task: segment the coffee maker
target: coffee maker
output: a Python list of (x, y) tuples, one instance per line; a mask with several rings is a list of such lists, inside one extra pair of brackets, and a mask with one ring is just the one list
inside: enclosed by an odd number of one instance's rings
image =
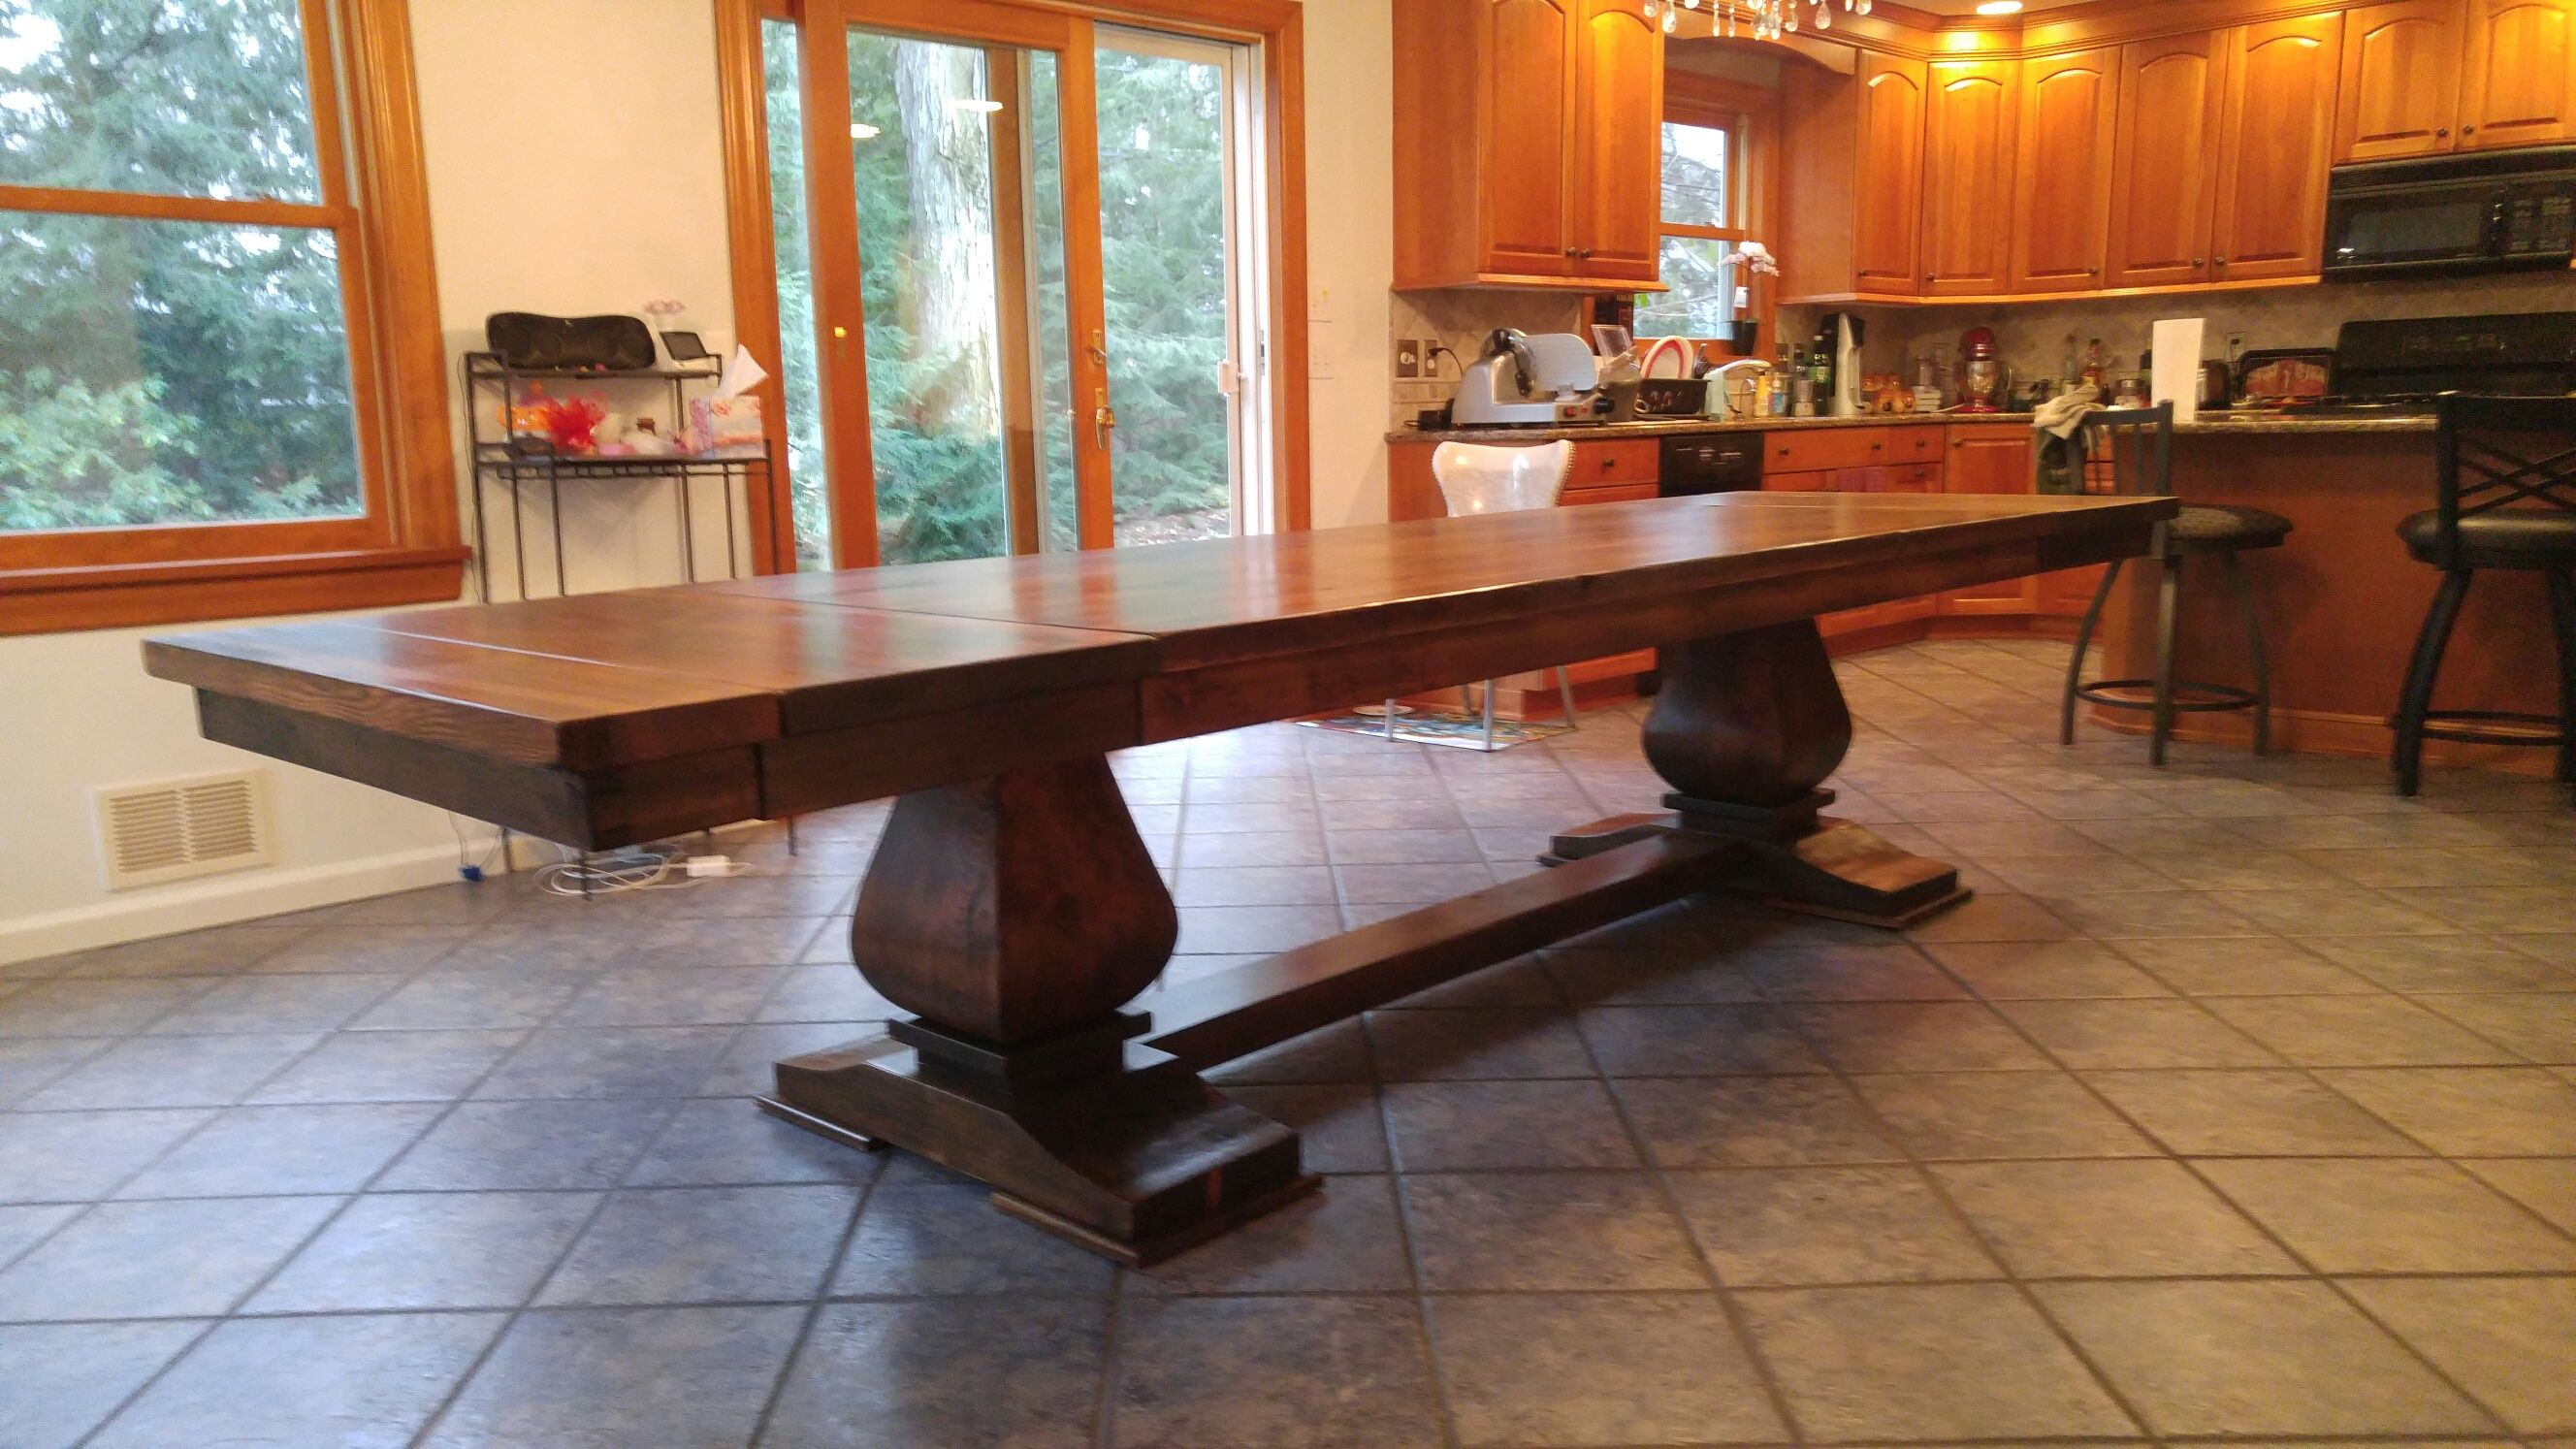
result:
[(1818, 395), (1817, 413), (1824, 416), (1859, 416), (1870, 411), (1863, 390), (1862, 345), (1865, 333), (1864, 321), (1856, 314), (1835, 312), (1822, 314), (1815, 340), (1815, 347), (1831, 360), (1831, 391)]

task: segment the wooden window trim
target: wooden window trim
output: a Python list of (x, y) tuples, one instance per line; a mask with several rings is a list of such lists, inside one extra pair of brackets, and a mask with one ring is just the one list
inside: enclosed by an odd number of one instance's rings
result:
[[(1213, 39), (1259, 44), (1267, 170), (1274, 192), (1266, 209), (1269, 221), (1273, 471), (1278, 530), (1303, 531), (1312, 527), (1303, 31), (1303, 6), (1287, 0), (1020, 0), (1024, 8), (1058, 13), (1071, 20), (1137, 24)], [(771, 18), (803, 24), (802, 0), (714, 0), (736, 339), (763, 357), (782, 356), (767, 142), (760, 22)], [(796, 561), (782, 383), (775, 376), (760, 389), (774, 463), (766, 490), (755, 490), (751, 503), (754, 568), (763, 574), (792, 570)], [(862, 541), (834, 540), (838, 567), (874, 561), (874, 535)], [(886, 0), (880, 16), (891, 23), (924, 10), (913, 0)], [(863, 362), (852, 348), (847, 358), (823, 357), (825, 370), (858, 368)], [(949, 29), (968, 29), (962, 7), (951, 7), (945, 23)], [(827, 408), (836, 390), (826, 387)]]
[(407, 0), (300, 0), (307, 37), (308, 78), (323, 196), (315, 203), (197, 198), (0, 186), (0, 208), (329, 229), (337, 236), (365, 515), (353, 518), (62, 531), (0, 536), (0, 635), (35, 634), (455, 600), (469, 552), (461, 543), (443, 338), (440, 329)]
[[(1756, 239), (1778, 214), (1778, 100), (1776, 91), (1685, 71), (1667, 70), (1664, 118), (1668, 123), (1724, 127), (1735, 140), (1738, 184), (1733, 210), (1739, 225), (1721, 228), (1660, 222), (1658, 235), (1733, 242)], [(1770, 278), (1746, 278), (1753, 297), (1745, 319), (1756, 323), (1760, 336), (1770, 338), (1776, 325), (1776, 294)], [(1731, 340), (1689, 339), (1704, 357), (1745, 356)]]

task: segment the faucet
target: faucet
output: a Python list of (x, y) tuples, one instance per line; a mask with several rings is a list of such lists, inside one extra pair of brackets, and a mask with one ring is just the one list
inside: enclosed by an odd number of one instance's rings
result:
[(1727, 391), (1731, 375), (1740, 370), (1748, 370), (1757, 375), (1771, 371), (1773, 366), (1769, 361), (1757, 358), (1742, 358), (1727, 363), (1712, 370), (1707, 376), (1714, 397), (1724, 403), (1728, 416), (1742, 416), (1743, 412), (1735, 404)]

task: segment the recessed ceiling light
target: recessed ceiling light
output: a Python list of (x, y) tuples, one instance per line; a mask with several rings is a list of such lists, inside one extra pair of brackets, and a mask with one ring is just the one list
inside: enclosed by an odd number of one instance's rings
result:
[(2020, 13), (2024, 7), (2024, 0), (1981, 0), (1975, 7), (1975, 13), (1984, 16), (2000, 16)]

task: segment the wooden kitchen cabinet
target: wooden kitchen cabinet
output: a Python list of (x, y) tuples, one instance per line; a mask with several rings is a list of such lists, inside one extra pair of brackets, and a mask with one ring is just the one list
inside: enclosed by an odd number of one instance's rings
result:
[[(1949, 426), (1947, 433), (1947, 456), (1943, 465), (1942, 490), (1949, 494), (2028, 494), (2034, 489), (2032, 429), (2024, 422)], [(1995, 583), (1942, 595), (1937, 610), (1944, 615), (2027, 615), (2035, 610), (2037, 579), (2026, 578)]]
[(2465, 15), (2464, 0), (2389, 0), (2349, 10), (2345, 15), (2334, 156), (2337, 162), (2381, 161), (2448, 152), (2454, 148), (2454, 125), (2459, 120)]
[(2220, 130), (2218, 186), (2212, 233), (2213, 269), (2216, 281), (2242, 281), (2313, 275), (2321, 271), (2328, 176), (2332, 159), (2341, 57), (2342, 15), (2328, 13), (2237, 27), (2230, 31), (2227, 99)]
[(2224, 110), (2226, 61), (2222, 32), (2200, 32), (2124, 45), (2117, 99), (2117, 167), (2115, 171), (2106, 282), (2116, 288), (2187, 284), (2209, 280), (2211, 227), (2217, 172), (2216, 153)]
[(1784, 295), (1810, 300), (1851, 300), (1858, 297), (1906, 297), (1918, 295), (1928, 69), (1921, 60), (1862, 51), (1850, 76), (1793, 64), (1782, 75), (1782, 120), (1786, 166), (1780, 231)]
[(2012, 236), (2006, 221), (2011, 215), (2017, 128), (2019, 62), (1978, 59), (1933, 61), (1929, 63), (1921, 201), (1922, 291), (1927, 296), (1992, 295), (2007, 292)]
[(1410, 0), (1394, 7), (1396, 92), (1395, 149), (1396, 286), (1400, 289), (1483, 285), (1636, 291), (1657, 289), (1663, 53), (1661, 27), (1646, 20), (1641, 0)]
[(2457, 144), (2462, 150), (2560, 143), (2576, 137), (2576, 32), (2576, 5), (2567, 0), (2467, 0), (2466, 68), (2462, 87)]
[(2110, 47), (2024, 61), (2021, 66), (2020, 125), (2013, 184), (2010, 291), (2021, 293), (2092, 290), (2103, 285), (2116, 171), (2120, 51)]

